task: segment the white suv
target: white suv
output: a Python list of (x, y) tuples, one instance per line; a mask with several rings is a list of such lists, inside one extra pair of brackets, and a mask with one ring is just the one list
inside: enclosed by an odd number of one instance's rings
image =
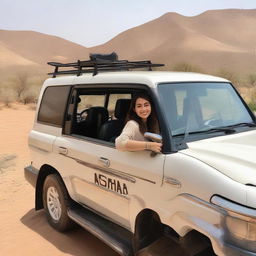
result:
[[(65, 231), (77, 223), (103, 240), (121, 255), (154, 255), (172, 255), (172, 244), (176, 244), (183, 255), (256, 255), (256, 120), (253, 114), (230, 82), (221, 78), (202, 74), (153, 71), (128, 71), (128, 69), (157, 66), (148, 62), (131, 62), (91, 56), (91, 60), (65, 64), (49, 63), (55, 67), (52, 77), (44, 82), (39, 98), (34, 125), (29, 135), (29, 145), (31, 152), (31, 165), (25, 168), (25, 177), (35, 187), (36, 211), (44, 207), (50, 224), (60, 231)], [(116, 149), (114, 142), (124, 126), (125, 118), (132, 96), (139, 92), (145, 92), (150, 95), (155, 107), (160, 127), (163, 145), (161, 154), (152, 154), (148, 151), (134, 152), (121, 152)]]

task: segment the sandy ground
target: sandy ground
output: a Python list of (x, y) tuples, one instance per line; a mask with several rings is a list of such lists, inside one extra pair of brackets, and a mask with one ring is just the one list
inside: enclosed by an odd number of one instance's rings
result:
[(27, 106), (19, 105), (14, 105), (10, 108), (1, 108), (0, 111), (0, 235), (0, 256), (27, 256), (34, 255), (38, 256), (43, 255), (59, 256), (63, 255), (86, 256), (96, 256), (101, 255), (108, 256), (118, 256), (114, 251), (88, 232), (81, 228), (78, 228), (67, 233), (59, 233), (49, 226), (46, 220), (43, 210), (36, 212), (34, 209), (34, 188), (24, 180), (23, 167), (29, 165), (30, 159), (27, 144), (27, 135), (32, 126), (35, 111)]
[(30, 163), (29, 151), (27, 145), (27, 137), (32, 126), (35, 112), (30, 107), (21, 105), (13, 105), (13, 108), (0, 108), (0, 256), (31, 256), (29, 255), (43, 256), (47, 255), (54, 256), (68, 255), (79, 256), (97, 256), (101, 255), (108, 256), (118, 256), (115, 252), (102, 242), (82, 228), (78, 228), (67, 233), (60, 233), (54, 230), (47, 222), (43, 210), (35, 212), (34, 207), (34, 189), (24, 178), (23, 168)]

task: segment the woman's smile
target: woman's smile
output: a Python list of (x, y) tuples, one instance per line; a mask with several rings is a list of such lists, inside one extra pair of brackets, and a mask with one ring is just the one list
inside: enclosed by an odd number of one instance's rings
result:
[(148, 117), (151, 113), (151, 106), (150, 102), (142, 98), (138, 98), (136, 101), (135, 108), (134, 110), (138, 116), (139, 117), (144, 121), (146, 121)]

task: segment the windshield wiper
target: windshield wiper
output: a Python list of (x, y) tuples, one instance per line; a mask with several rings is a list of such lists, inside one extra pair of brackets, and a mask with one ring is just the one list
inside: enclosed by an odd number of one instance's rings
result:
[(252, 127), (256, 127), (256, 123), (243, 122), (236, 124), (227, 126), (227, 127), (231, 127), (234, 128), (232, 127), (245, 126)]
[(227, 134), (233, 133), (236, 132), (234, 129), (222, 127), (217, 127), (219, 128), (213, 128), (206, 130), (192, 132), (188, 133), (191, 134), (206, 133), (210, 133), (219, 132), (223, 132)]
[[(186, 133), (189, 135), (198, 134), (204, 134), (218, 132), (223, 132), (227, 134), (230, 134), (236, 132), (235, 130), (231, 128), (220, 127), (218, 128), (210, 128), (212, 129), (198, 131), (190, 132)], [(180, 134), (174, 135), (174, 137), (176, 136), (180, 136), (185, 134), (184, 133)]]

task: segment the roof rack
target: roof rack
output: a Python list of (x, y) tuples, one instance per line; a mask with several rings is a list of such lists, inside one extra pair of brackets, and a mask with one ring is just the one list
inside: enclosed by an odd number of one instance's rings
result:
[[(164, 66), (164, 64), (154, 64), (149, 61), (138, 61), (118, 60), (118, 55), (114, 52), (110, 54), (90, 54), (90, 60), (83, 61), (77, 60), (77, 62), (67, 63), (52, 62), (48, 62), (48, 64), (55, 67), (54, 72), (48, 74), (54, 78), (58, 75), (66, 75), (75, 74), (79, 76), (83, 73), (92, 73), (97, 76), (98, 72), (119, 71), (129, 71), (130, 69), (143, 68), (147, 68), (150, 72), (152, 69), (152, 67), (157, 67)], [(59, 68), (63, 68), (66, 70), (59, 70)]]

